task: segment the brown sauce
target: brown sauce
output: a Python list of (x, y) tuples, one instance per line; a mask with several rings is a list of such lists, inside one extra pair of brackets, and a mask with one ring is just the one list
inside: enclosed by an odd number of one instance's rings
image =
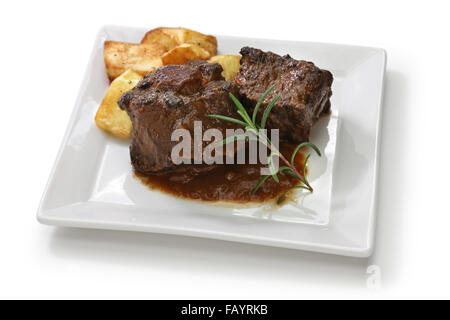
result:
[[(283, 173), (278, 174), (279, 180), (279, 184), (271, 177), (264, 182), (255, 194), (251, 193), (253, 189), (261, 178), (260, 169), (267, 165), (257, 164), (231, 164), (226, 165), (219, 165), (210, 171), (202, 173), (190, 179), (186, 183), (180, 173), (169, 173), (162, 175), (154, 175), (148, 176), (135, 172), (135, 175), (145, 184), (153, 189), (157, 189), (169, 194), (179, 197), (188, 199), (208, 201), (226, 201), (243, 203), (250, 202), (262, 202), (276, 198), (288, 189), (299, 184), (298, 180), (291, 176)], [(295, 146), (286, 143), (280, 143), (280, 151), (289, 161)], [(296, 156), (295, 163), (296, 168), (301, 173), (303, 169), (303, 164), (306, 157), (299, 151)], [(279, 166), (286, 165), (280, 161)]]

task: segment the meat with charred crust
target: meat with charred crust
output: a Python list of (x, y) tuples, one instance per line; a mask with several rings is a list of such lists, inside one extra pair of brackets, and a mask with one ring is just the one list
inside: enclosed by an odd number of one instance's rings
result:
[[(170, 140), (174, 130), (183, 128), (189, 130), (194, 138), (194, 121), (202, 121), (203, 132), (210, 128), (220, 129), (225, 138), (225, 128), (237, 128), (238, 126), (207, 116), (211, 114), (218, 114), (237, 118), (236, 108), (228, 95), (231, 92), (238, 97), (238, 89), (233, 82), (225, 81), (221, 74), (223, 68), (218, 64), (213, 64), (202, 61), (194, 61), (181, 65), (171, 65), (160, 68), (152, 74), (148, 74), (131, 90), (122, 95), (119, 101), (120, 108), (126, 111), (131, 118), (132, 126), (130, 151), (132, 163), (136, 171), (145, 174), (155, 174), (173, 171), (191, 170), (197, 173), (202, 170), (210, 170), (214, 166), (175, 165), (171, 158), (172, 148), (179, 142)], [(195, 152), (191, 152), (192, 158)]]
[(258, 112), (260, 119), (265, 108), (275, 96), (279, 94), (280, 98), (273, 108), (267, 122), (267, 128), (280, 130), (280, 138), (297, 143), (308, 141), (311, 127), (318, 119), (320, 114), (328, 112), (330, 108), (331, 87), (333, 79), (332, 74), (328, 71), (320, 69), (311, 62), (295, 60), (288, 55), (280, 56), (271, 52), (264, 52), (258, 49), (247, 47), (243, 47), (240, 52), (242, 56), (240, 70), (233, 80), (238, 86), (245, 103), (251, 112), (259, 99), (270, 86), (275, 85), (274, 90), (267, 96)]

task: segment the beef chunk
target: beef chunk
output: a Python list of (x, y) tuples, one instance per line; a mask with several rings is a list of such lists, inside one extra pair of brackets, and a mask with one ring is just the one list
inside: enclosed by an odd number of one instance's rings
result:
[(280, 98), (273, 108), (267, 122), (267, 127), (271, 129), (279, 128), (281, 138), (297, 143), (303, 142), (308, 140), (311, 127), (318, 119), (321, 113), (329, 112), (330, 106), (331, 87), (333, 79), (332, 74), (328, 71), (317, 68), (313, 63), (305, 61), (299, 61), (292, 58), (288, 55), (280, 56), (271, 52), (264, 52), (258, 49), (243, 47), (240, 52), (242, 56), (240, 70), (233, 80), (237, 84), (246, 104), (251, 112), (261, 95), (271, 86), (275, 85), (274, 90), (267, 96), (258, 113), (260, 118), (265, 108), (276, 95), (281, 94)]
[[(221, 76), (222, 68), (219, 64), (212, 64), (202, 61), (195, 61), (182, 65), (171, 65), (160, 68), (153, 73), (147, 75), (131, 90), (122, 95), (119, 101), (119, 106), (129, 114), (132, 122), (132, 127), (130, 151), (132, 163), (136, 171), (145, 174), (154, 174), (174, 171), (189, 170), (197, 172), (203, 170), (210, 170), (213, 166), (174, 165), (171, 158), (171, 150), (179, 141), (171, 141), (171, 135), (174, 130), (183, 128), (189, 130), (193, 140), (194, 134), (194, 121), (202, 121), (203, 132), (210, 128), (220, 129), (225, 138), (225, 128), (237, 128), (238, 126), (231, 123), (208, 117), (211, 114), (219, 114), (231, 117), (238, 118), (234, 104), (228, 96), (229, 92), (238, 95), (238, 90), (235, 84), (227, 81)], [(195, 152), (191, 151), (191, 159)]]

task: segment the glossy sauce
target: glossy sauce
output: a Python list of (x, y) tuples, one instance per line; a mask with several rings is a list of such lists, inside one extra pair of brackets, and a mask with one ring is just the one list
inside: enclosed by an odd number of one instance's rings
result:
[[(189, 199), (207, 201), (226, 201), (243, 203), (250, 202), (262, 202), (276, 198), (289, 188), (299, 184), (298, 180), (291, 176), (283, 173), (278, 174), (279, 180), (279, 184), (271, 177), (266, 180), (254, 195), (251, 192), (261, 178), (260, 169), (268, 166), (260, 164), (231, 164), (226, 165), (217, 165), (213, 170), (192, 177), (186, 182), (181, 173), (169, 173), (161, 175), (153, 175), (147, 176), (136, 172), (135, 175), (145, 184), (153, 189), (158, 189), (166, 193), (179, 197)], [(296, 146), (281, 142), (280, 147), (281, 152), (289, 161), (293, 150)], [(306, 157), (299, 151), (296, 156), (295, 163), (297, 170), (301, 173), (303, 169), (303, 164)], [(279, 166), (286, 165), (280, 161)]]

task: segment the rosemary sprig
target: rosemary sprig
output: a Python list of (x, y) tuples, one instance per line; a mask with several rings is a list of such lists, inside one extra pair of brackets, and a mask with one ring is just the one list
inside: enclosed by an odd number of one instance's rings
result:
[[(295, 189), (304, 189), (313, 192), (313, 188), (309, 183), (306, 176), (306, 169), (307, 163), (310, 158), (311, 154), (308, 154), (304, 161), (302, 173), (298, 172), (295, 166), (294, 160), (297, 153), (302, 147), (311, 147), (321, 157), (321, 152), (315, 145), (309, 142), (300, 143), (294, 150), (291, 156), (291, 161), (289, 162), (271, 142), (269, 138), (264, 133), (264, 129), (266, 125), (268, 117), (272, 109), (281, 96), (278, 95), (268, 104), (263, 113), (260, 125), (256, 124), (256, 119), (258, 111), (261, 105), (270, 92), (276, 87), (272, 84), (263, 94), (258, 101), (255, 107), (251, 118), (244, 107), (238, 99), (231, 93), (228, 94), (237, 108), (237, 112), (244, 121), (237, 119), (220, 115), (208, 115), (210, 117), (239, 124), (245, 127), (247, 134), (238, 134), (224, 139), (218, 143), (223, 145), (238, 140), (244, 140), (248, 139), (257, 140), (266, 145), (271, 152), (269, 156), (268, 163), (270, 174), (262, 177), (252, 191), (252, 194), (255, 194), (264, 182), (271, 176), (277, 183), (279, 182), (278, 173), (283, 173), (288, 174), (296, 178), (303, 185), (298, 185), (290, 188), (284, 192), (277, 201), (279, 205), (288, 192)], [(277, 156), (287, 165), (276, 168), (273, 163), (273, 157)]]

